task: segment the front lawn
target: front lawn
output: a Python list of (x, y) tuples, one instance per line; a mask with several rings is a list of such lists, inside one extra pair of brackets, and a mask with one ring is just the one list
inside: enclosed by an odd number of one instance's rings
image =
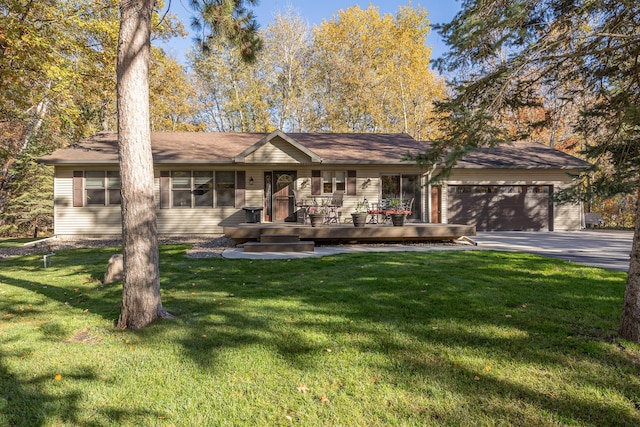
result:
[(640, 425), (640, 349), (617, 338), (616, 332), (622, 305), (625, 274), (524, 254), (472, 251), (351, 254), (312, 259), (265, 261), (184, 258), (185, 246), (162, 246), (161, 254), (163, 306), (178, 317), (136, 332), (115, 330), (122, 285), (100, 285), (109, 256), (118, 249), (57, 251), (52, 267), (43, 270), (41, 256), (0, 259), (0, 425), (17, 426), (81, 425), (218, 426), (232, 425), (269, 426), (582, 425)]
[(14, 238), (6, 239), (8, 238), (4, 238), (0, 239), (0, 249), (7, 248), (18, 247), (22, 246), (26, 243), (28, 242), (37, 240), (38, 239), (24, 238)]

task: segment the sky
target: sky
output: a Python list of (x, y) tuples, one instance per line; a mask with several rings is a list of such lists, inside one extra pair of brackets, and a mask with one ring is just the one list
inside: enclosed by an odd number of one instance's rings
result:
[[(313, 27), (322, 23), (323, 20), (330, 20), (337, 11), (357, 5), (364, 9), (371, 5), (378, 7), (381, 14), (395, 14), (400, 6), (408, 5), (411, 0), (386, 0), (368, 1), (346, 0), (260, 0), (258, 5), (253, 9), (261, 28), (265, 29), (277, 14), (286, 10), (290, 7)], [(422, 6), (428, 11), (430, 20), (432, 24), (449, 22), (460, 9), (460, 0), (412, 0), (413, 6)], [(177, 58), (183, 65), (186, 52), (193, 46), (192, 36), (185, 39), (176, 38), (169, 43), (162, 45), (166, 53)], [(178, 16), (188, 31), (192, 14), (188, 0), (171, 0), (170, 11)], [(446, 51), (446, 47), (437, 33), (433, 30), (427, 38), (427, 44), (433, 47), (432, 59), (440, 57)]]

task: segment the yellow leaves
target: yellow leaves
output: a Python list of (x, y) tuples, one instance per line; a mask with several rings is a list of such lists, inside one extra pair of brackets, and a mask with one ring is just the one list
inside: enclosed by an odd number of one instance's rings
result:
[(310, 390), (309, 389), (306, 385), (302, 384), (301, 384), (296, 387), (296, 390), (302, 393), (306, 393)]
[[(492, 371), (492, 369), (491, 365), (487, 364), (486, 364), (484, 368), (487, 374), (488, 373)], [(476, 381), (480, 381), (481, 379), (481, 375), (482, 374), (478, 373), (474, 376), (473, 380)]]
[[(386, 14), (381, 16), (378, 8), (371, 6), (364, 10), (357, 5), (340, 12), (329, 21), (323, 22), (314, 32), (313, 44), (319, 53), (319, 68), (327, 70), (326, 76), (321, 78), (330, 81), (330, 90), (321, 102), (326, 104), (327, 119), (333, 131), (375, 128), (395, 132), (406, 132), (419, 139), (432, 138), (425, 132), (433, 132), (432, 127), (425, 124), (434, 116), (433, 101), (445, 97), (445, 83), (430, 70), (431, 49), (424, 43), (430, 28), (427, 11), (419, 7), (401, 7), (396, 15)], [(346, 122), (345, 115), (350, 116)]]
[(57, 373), (54, 377), (55, 381), (60, 381), (62, 379), (62, 375), (58, 373), (58, 375)]
[[(304, 384), (299, 384), (296, 388), (297, 391), (304, 394), (310, 392), (310, 388), (308, 387)], [(330, 399), (328, 398), (326, 394), (321, 394), (323, 395), (317, 396), (317, 400), (322, 404), (328, 404), (330, 403)]]

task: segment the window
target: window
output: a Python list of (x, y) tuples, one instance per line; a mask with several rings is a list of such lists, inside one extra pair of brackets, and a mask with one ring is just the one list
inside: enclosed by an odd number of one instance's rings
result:
[(492, 193), (509, 194), (519, 194), (523, 193), (536, 194), (549, 194), (550, 190), (549, 186), (504, 185), (502, 186), (477, 186), (461, 185), (459, 186), (449, 186), (449, 193), (452, 194), (473, 193), (480, 194)]
[(346, 171), (322, 171), (322, 192), (324, 193), (331, 194), (336, 191), (345, 191), (346, 187)]
[(108, 204), (113, 205), (121, 205), (121, 186), (120, 175), (118, 171), (107, 171), (107, 194)]
[(84, 193), (86, 205), (121, 205), (120, 180), (119, 171), (85, 171), (84, 176)]
[(349, 195), (357, 195), (356, 182), (356, 170), (340, 171), (329, 171), (311, 170), (311, 195), (333, 194), (336, 191), (343, 191)]
[(213, 173), (209, 171), (194, 171), (194, 201), (196, 207), (209, 207), (213, 206)]
[(234, 206), (235, 202), (234, 198), (235, 192), (235, 173), (232, 171), (218, 171), (215, 173), (216, 183), (216, 194), (217, 206)]
[(191, 176), (190, 172), (182, 171), (174, 171), (172, 174), (172, 207), (191, 207)]
[(235, 205), (235, 171), (219, 171), (215, 172), (209, 171), (173, 171), (171, 174), (171, 206), (175, 208), (212, 207), (231, 206)]

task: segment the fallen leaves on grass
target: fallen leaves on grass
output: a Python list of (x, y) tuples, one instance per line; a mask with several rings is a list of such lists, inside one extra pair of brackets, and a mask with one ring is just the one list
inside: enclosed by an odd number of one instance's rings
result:
[(321, 395), (319, 398), (320, 403), (325, 404), (329, 404), (330, 402), (330, 401), (326, 395)]
[(60, 374), (56, 374), (54, 378), (56, 381), (60, 381), (62, 379), (62, 375)]
[(296, 390), (302, 393), (305, 393), (309, 391), (310, 389), (306, 386), (307, 385), (301, 384), (296, 387)]

